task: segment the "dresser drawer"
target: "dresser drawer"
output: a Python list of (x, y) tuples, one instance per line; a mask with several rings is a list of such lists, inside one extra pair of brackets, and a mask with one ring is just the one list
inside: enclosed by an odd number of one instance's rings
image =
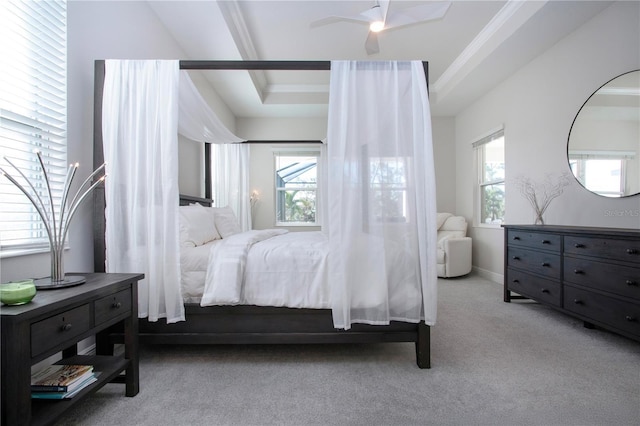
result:
[(603, 295), (565, 285), (564, 288), (564, 308), (567, 310), (602, 323), (616, 328), (620, 330), (640, 337), (640, 304), (616, 299), (604, 296)]
[(32, 324), (31, 327), (31, 356), (36, 356), (50, 349), (91, 329), (91, 311), (89, 303)]
[(531, 272), (543, 275), (549, 278), (559, 280), (561, 277), (561, 259), (559, 254), (529, 250), (525, 248), (515, 247), (509, 246), (507, 250), (507, 263), (509, 267), (524, 269)]
[(564, 253), (571, 254), (603, 258), (633, 263), (640, 266), (640, 241), (636, 241), (575, 236), (564, 236)]
[(612, 293), (622, 296), (640, 300), (640, 268), (630, 267), (611, 264), (566, 256), (564, 259), (564, 281), (574, 283)]
[(121, 315), (130, 312), (131, 308), (131, 289), (127, 289), (95, 301), (95, 322), (96, 326), (108, 321)]
[(534, 299), (538, 301), (560, 307), (561, 305), (561, 290), (560, 283), (555, 281), (545, 279), (519, 271), (509, 268), (507, 271), (507, 288), (517, 293)]
[(562, 239), (560, 235), (556, 235), (543, 233), (529, 232), (518, 230), (508, 230), (507, 241), (508, 245), (511, 245), (527, 247), (560, 253), (561, 249), (561, 243)]

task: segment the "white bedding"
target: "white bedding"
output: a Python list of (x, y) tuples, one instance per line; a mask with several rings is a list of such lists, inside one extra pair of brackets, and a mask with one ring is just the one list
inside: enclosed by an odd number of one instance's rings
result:
[(297, 308), (329, 308), (329, 289), (327, 279), (327, 239), (322, 232), (287, 232), (283, 230), (246, 231), (221, 240), (216, 240), (202, 246), (183, 248), (181, 253), (182, 293), (184, 301), (188, 303), (199, 303), (203, 306), (244, 304), (266, 306), (283, 306)]
[[(182, 250), (182, 294), (185, 302), (198, 303), (202, 306), (223, 305), (249, 305), (323, 309), (331, 309), (328, 264), (328, 240), (322, 232), (289, 232), (282, 230), (254, 230), (234, 235), (199, 246)], [(387, 248), (387, 266), (367, 265), (367, 259), (360, 259), (356, 251), (350, 260), (363, 266), (357, 285), (363, 285), (368, 287), (359, 300), (352, 300), (353, 306), (374, 306), (388, 300), (389, 306), (411, 306), (416, 303), (421, 303), (421, 292), (416, 283), (416, 272), (410, 256), (399, 248), (393, 249)], [(373, 279), (369, 274), (384, 274), (387, 279), (382, 281)], [(370, 239), (364, 239), (363, 244), (376, 244)], [(379, 282), (380, 286), (371, 286), (374, 281)]]

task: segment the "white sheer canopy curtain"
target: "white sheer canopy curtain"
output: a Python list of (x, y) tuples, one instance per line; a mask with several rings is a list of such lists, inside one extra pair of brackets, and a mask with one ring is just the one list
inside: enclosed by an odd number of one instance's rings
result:
[(213, 197), (215, 206), (220, 207), (230, 206), (235, 212), (243, 231), (251, 229), (251, 221), (249, 184), (250, 162), (249, 157), (250, 147), (245, 144), (240, 144), (244, 141), (230, 132), (211, 109), (199, 92), (190, 77), (187, 71), (181, 71), (180, 75), (179, 110), (179, 133), (188, 139), (195, 141), (212, 143)]
[[(105, 64), (105, 80), (103, 92), (103, 147), (108, 177), (105, 183), (106, 210), (106, 272), (145, 272), (145, 277), (138, 286), (139, 316), (154, 321), (164, 317), (170, 323), (184, 320), (184, 309), (180, 286), (178, 199), (178, 133), (193, 141), (220, 144), (230, 144), (243, 141), (227, 129), (200, 94), (186, 71), (180, 71), (178, 60), (107, 60)], [(245, 170), (237, 172), (248, 176), (248, 159)], [(249, 196), (247, 188), (245, 198), (248, 206)]]
[(179, 61), (165, 61), (107, 60), (105, 64), (105, 80), (103, 94), (103, 147), (108, 177), (105, 181), (106, 214), (106, 272), (145, 272), (145, 278), (138, 284), (139, 316), (154, 321), (166, 317), (168, 322), (184, 321), (184, 309), (180, 292), (180, 284), (178, 209), (178, 113)]
[(423, 318), (428, 325), (435, 324), (437, 301), (436, 247), (436, 197), (429, 100), (423, 66), (419, 61), (406, 62), (332, 61), (327, 144), (328, 150), (328, 213), (324, 224), (329, 236), (329, 275), (334, 325), (338, 328), (350, 329), (352, 323), (387, 324), (393, 320), (418, 323)]
[(246, 144), (217, 144), (212, 147), (213, 191), (214, 206), (219, 207), (229, 206), (235, 212), (242, 231), (247, 231), (252, 228), (251, 217), (249, 176), (250, 172), (250, 146)]

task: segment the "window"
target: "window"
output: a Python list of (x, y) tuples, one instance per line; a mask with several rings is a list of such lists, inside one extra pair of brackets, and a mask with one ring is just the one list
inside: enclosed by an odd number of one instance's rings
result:
[(628, 183), (626, 177), (627, 162), (633, 161), (635, 156), (633, 152), (600, 151), (569, 151), (569, 160), (571, 169), (573, 173), (584, 186), (593, 192), (603, 196), (612, 197), (617, 197), (624, 196)]
[(477, 201), (476, 206), (476, 219), (479, 224), (498, 226), (504, 222), (505, 204), (505, 179), (504, 130), (499, 130), (473, 144), (477, 160), (478, 182), (476, 197)]
[(371, 158), (369, 161), (369, 174), (371, 193), (373, 198), (370, 204), (373, 210), (373, 217), (376, 222), (407, 222), (407, 191), (405, 159), (401, 157), (395, 157), (391, 158)]
[(319, 226), (317, 201), (318, 181), (318, 160), (321, 152), (317, 150), (299, 150), (293, 151), (281, 150), (274, 153), (275, 157), (275, 195), (276, 225), (283, 226), (298, 225)]
[[(0, 95), (0, 167), (22, 183), (18, 173), (3, 158), (8, 157), (33, 184), (46, 205), (50, 205), (35, 151), (41, 151), (51, 182), (54, 204), (58, 207), (66, 172), (66, 5), (64, 1), (21, 1), (5, 0), (0, 3), (0, 37), (3, 41), (3, 51), (0, 57), (0, 68), (3, 74)], [(6, 178), (0, 176), (0, 197), (3, 201), (0, 205), (0, 251), (3, 256), (35, 250), (48, 249), (49, 242), (41, 219), (27, 198)]]

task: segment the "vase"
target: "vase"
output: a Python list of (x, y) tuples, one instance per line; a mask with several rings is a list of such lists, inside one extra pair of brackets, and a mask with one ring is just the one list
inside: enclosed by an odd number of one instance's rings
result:
[(536, 212), (536, 216), (535, 218), (534, 225), (544, 225), (543, 213), (541, 212)]

